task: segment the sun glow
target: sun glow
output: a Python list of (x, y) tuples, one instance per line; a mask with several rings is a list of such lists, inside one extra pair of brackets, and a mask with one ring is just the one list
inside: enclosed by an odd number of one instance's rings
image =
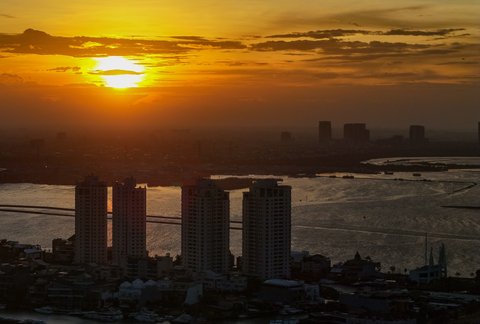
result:
[(138, 87), (145, 77), (145, 67), (132, 60), (119, 56), (108, 56), (110, 57), (95, 58), (96, 64), (94, 71), (92, 73), (100, 76), (104, 82), (105, 86), (118, 89), (122, 89)]

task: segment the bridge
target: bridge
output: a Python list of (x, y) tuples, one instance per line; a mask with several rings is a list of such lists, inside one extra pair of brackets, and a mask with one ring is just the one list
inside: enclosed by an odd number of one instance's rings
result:
[[(384, 228), (344, 224), (319, 223), (311, 226), (301, 225), (295, 225), (292, 227), (314, 230), (320, 230), (343, 231), (359, 233), (400, 236), (415, 237), (425, 237), (425, 231), (415, 230), (404, 230), (396, 228)], [(46, 206), (0, 204), (0, 213), (19, 213), (37, 215), (42, 215), (58, 217), (66, 217), (73, 218), (76, 216), (72, 213), (76, 210), (69, 208)], [(442, 233), (428, 232), (428, 236), (442, 239), (476, 241), (480, 241), (480, 235), (469, 235), (449, 233)], [(158, 215), (147, 215), (147, 223), (171, 225), (181, 225), (181, 217), (166, 216)], [(242, 227), (236, 226), (243, 223), (241, 221), (231, 220), (230, 230), (242, 230)], [(443, 206), (441, 207), (460, 208), (465, 208), (465, 206)], [(108, 219), (111, 220), (111, 212), (108, 212)], [(472, 207), (476, 209), (478, 207)]]
[[(0, 207), (0, 212), (15, 213), (31, 214), (36, 215), (43, 215), (61, 217), (75, 217), (75, 215), (71, 213), (76, 211), (71, 208), (55, 207), (51, 206), (29, 205), (23, 205), (1, 204)], [(147, 223), (152, 223), (174, 225), (181, 225), (181, 217), (166, 216), (158, 215), (147, 215)], [(230, 220), (230, 224), (242, 224), (241, 221)], [(229, 229), (236, 230), (240, 230), (243, 228), (233, 226)], [(108, 219), (111, 220), (112, 212), (108, 212)], [(61, 213), (63, 212), (72, 212), (70, 213)], [(58, 211), (60, 212), (53, 212)]]

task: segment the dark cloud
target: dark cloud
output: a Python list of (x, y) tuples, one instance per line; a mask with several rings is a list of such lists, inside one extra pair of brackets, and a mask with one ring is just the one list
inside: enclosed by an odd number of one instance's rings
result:
[(250, 47), (254, 50), (261, 51), (284, 51), (289, 50), (308, 51), (323, 48), (327, 45), (329, 41), (325, 41), (321, 40), (317, 41), (305, 40), (285, 41), (268, 41), (254, 44)]
[(429, 48), (431, 45), (417, 44), (413, 44), (397, 42), (393, 43), (376, 41), (367, 42), (355, 41), (345, 41), (334, 39), (330, 39), (328, 40), (309, 40), (281, 41), (268, 41), (252, 45), (252, 50), (265, 51), (289, 51), (293, 50), (300, 51), (305, 51), (320, 50), (324, 53), (329, 54), (346, 54), (369, 53), (396, 53), (425, 48)]
[(332, 30), (322, 30), (303, 32), (296, 32), (285, 34), (280, 34), (268, 36), (266, 37), (270, 38), (299, 38), (306, 37), (304, 38), (325, 39), (360, 34), (371, 34), (371, 31), (363, 30), (357, 30), (336, 29)]
[[(302, 32), (296, 32), (284, 34), (279, 34), (267, 36), (267, 38), (285, 38), (283, 39), (300, 38), (325, 39), (338, 38), (355, 35), (378, 35), (395, 36), (399, 35), (410, 36), (446, 36), (458, 31), (464, 31), (464, 28), (451, 28), (449, 29), (423, 30), (399, 29), (393, 29), (386, 31), (375, 31), (359, 29), (345, 29), (321, 30)], [(468, 36), (468, 34), (457, 35), (460, 36)]]
[(50, 69), (48, 69), (48, 71), (61, 72), (67, 72), (69, 71), (76, 72), (80, 71), (81, 68), (77, 66), (61, 66), (63, 67), (58, 67)]
[(425, 30), (418, 30), (398, 29), (394, 29), (381, 33), (384, 35), (396, 35), (417, 36), (445, 36), (454, 32), (459, 31), (463, 31), (466, 29), (462, 28), (452, 28), (450, 29), (440, 29), (431, 31)]
[(476, 65), (480, 64), (480, 62), (474, 61), (467, 61), (463, 59), (463, 60), (456, 61), (452, 61), (437, 63), (437, 65)]
[(6, 18), (11, 19), (15, 18), (14, 16), (2, 13), (0, 13), (0, 17), (2, 18)]
[(14, 86), (18, 85), (23, 84), (24, 81), (23, 78), (18, 75), (14, 74), (7, 73), (3, 73), (1, 74), (0, 75), (0, 86)]
[(11, 53), (51, 55), (66, 55), (76, 57), (108, 56), (151, 55), (159, 54), (180, 53), (206, 48), (211, 49), (241, 49), (247, 47), (238, 41), (223, 41), (209, 40), (201, 38), (192, 39), (191, 35), (186, 37), (189, 39), (178, 39), (174, 41), (160, 40), (138, 39), (99, 37), (86, 37), (82, 36), (72, 37), (67, 37), (53, 36), (41, 31), (28, 29), (21, 34), (0, 34), (0, 51)]

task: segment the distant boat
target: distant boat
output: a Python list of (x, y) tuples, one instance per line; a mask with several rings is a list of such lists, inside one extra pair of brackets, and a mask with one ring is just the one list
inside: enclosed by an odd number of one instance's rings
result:
[(422, 176), (421, 175), (421, 173), (413, 173), (413, 176), (418, 177)]
[(345, 175), (341, 178), (348, 179), (354, 179), (354, 176), (352, 175)]
[(304, 310), (288, 306), (289, 305), (285, 305), (283, 309), (278, 312), (282, 315), (294, 315), (299, 314), (304, 312)]
[(298, 324), (299, 322), (299, 320), (297, 319), (273, 319), (275, 320), (270, 320), (269, 324)]
[(96, 312), (97, 311), (84, 312), (83, 315), (84, 318), (102, 321), (107, 322), (112, 322), (122, 320), (123, 318), (122, 312), (118, 310), (108, 310), (104, 311), (100, 311)]
[(391, 171), (384, 171), (384, 174), (387, 175), (392, 175), (395, 173)]
[(45, 307), (36, 308), (33, 310), (39, 313), (46, 314), (54, 314), (55, 312), (53, 308), (49, 306), (45, 306)]

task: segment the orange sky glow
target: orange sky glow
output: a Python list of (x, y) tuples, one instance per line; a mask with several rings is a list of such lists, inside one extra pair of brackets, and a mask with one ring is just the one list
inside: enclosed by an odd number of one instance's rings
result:
[[(3, 0), (0, 4), (0, 97), (4, 123), (28, 126), (79, 122), (93, 123), (106, 113), (112, 119), (123, 118), (145, 125), (156, 119), (159, 124), (204, 123), (208, 125), (243, 124), (302, 124), (312, 119), (334, 119), (340, 122), (356, 118), (376, 124), (395, 124), (411, 122), (433, 123), (439, 127), (462, 128), (471, 120), (480, 118), (479, 108), (480, 48), (480, 3), (476, 1), (312, 1), (184, 1), (104, 1), (100, 4), (91, 0), (61, 4), (57, 1)], [(111, 109), (118, 111), (118, 116), (111, 116)], [(93, 119), (88, 122), (85, 112)]]

